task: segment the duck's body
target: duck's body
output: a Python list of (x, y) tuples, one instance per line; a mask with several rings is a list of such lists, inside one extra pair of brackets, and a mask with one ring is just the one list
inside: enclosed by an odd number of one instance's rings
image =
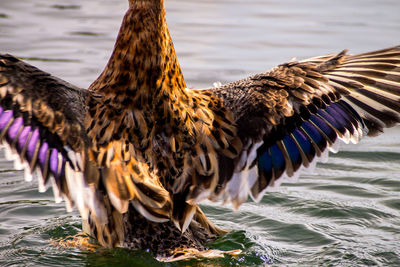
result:
[(198, 203), (205, 199), (229, 201), (237, 209), (250, 195), (255, 199), (260, 199), (266, 189), (285, 175), (290, 177), (296, 175), (302, 167), (308, 167), (325, 152), (333, 150), (338, 140), (358, 142), (367, 129), (371, 136), (400, 122), (400, 47), (350, 57), (344, 53), (284, 64), (267, 72), (213, 89), (197, 90), (187, 89), (166, 24), (163, 0), (130, 0), (130, 7), (124, 18), (112, 55), (104, 71), (88, 90), (76, 88), (10, 56), (0, 56), (0, 91), (1, 95), (0, 136), (27, 164), (28, 174), (37, 166), (42, 170), (41, 184), (45, 184), (53, 175), (57, 200), (63, 195), (69, 206), (76, 204), (84, 220), (85, 230), (95, 237), (104, 247), (122, 246), (153, 251), (158, 256), (168, 256), (180, 248), (195, 248), (203, 251), (207, 242), (224, 233), (210, 222), (200, 210)]
[[(85, 126), (93, 148), (89, 155), (91, 160), (99, 166), (106, 166), (101, 173), (109, 178), (104, 182), (108, 192), (115, 195), (113, 205), (124, 213), (128, 209), (128, 202), (149, 219), (158, 223), (168, 222), (161, 227), (165, 228), (169, 223), (171, 232), (176, 233), (175, 240), (180, 239), (185, 240), (185, 234), (181, 237), (182, 233), (178, 229), (185, 233), (194, 216), (201, 220), (201, 226), (212, 230), (200, 234), (208, 236), (201, 243), (222, 232), (206, 220), (197, 205), (186, 202), (191, 189), (187, 180), (202, 178), (205, 183), (216, 183), (216, 167), (199, 165), (199, 158), (203, 153), (206, 160), (217, 149), (208, 135), (213, 132), (212, 123), (216, 121), (230, 131), (234, 131), (233, 118), (224, 108), (220, 99), (209, 94), (203, 94), (193, 90), (187, 90), (186, 86), (165, 21), (165, 11), (162, 1), (137, 1), (132, 3), (124, 18), (114, 51), (105, 69), (96, 81), (89, 88), (93, 97), (89, 98), (87, 104), (89, 111), (85, 119)], [(137, 247), (134, 240), (130, 240), (130, 245)], [(181, 243), (199, 243), (194, 240)], [(215, 157), (210, 164), (217, 164)], [(216, 110), (221, 112), (219, 116), (215, 114)], [(193, 170), (193, 164), (199, 166)], [(132, 215), (128, 222), (132, 223)], [(204, 166), (211, 169), (203, 170)], [(157, 224), (151, 226), (157, 228)]]

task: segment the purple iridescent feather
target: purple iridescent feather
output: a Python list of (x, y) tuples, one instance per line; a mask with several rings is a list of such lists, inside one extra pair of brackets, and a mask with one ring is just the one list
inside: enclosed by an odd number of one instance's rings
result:
[(53, 173), (56, 178), (58, 178), (58, 166), (59, 162), (58, 157), (58, 153), (57, 149), (52, 149), (51, 152), (49, 162), (51, 172)]
[(17, 136), (18, 133), (20, 129), (23, 124), (23, 120), (22, 117), (19, 117), (15, 119), (12, 124), (8, 130), (8, 136), (10, 139), (10, 140), (14, 141), (14, 140)]
[(33, 158), (37, 144), (39, 141), (39, 130), (37, 129), (35, 129), (32, 134), (28, 144), (27, 151), (27, 157), (29, 162), (31, 162)]
[(18, 138), (18, 142), (17, 147), (18, 151), (22, 151), (22, 150), (27, 142), (28, 140), (29, 134), (31, 130), (31, 126), (26, 126), (21, 132)]
[(13, 116), (13, 111), (11, 110), (7, 110), (9, 111), (6, 111), (0, 115), (0, 130), (3, 130), (7, 125)]
[(47, 142), (43, 142), (40, 148), (38, 157), (41, 168), (43, 169), (46, 166), (44, 166), (46, 162), (47, 153), (49, 148), (49, 146)]

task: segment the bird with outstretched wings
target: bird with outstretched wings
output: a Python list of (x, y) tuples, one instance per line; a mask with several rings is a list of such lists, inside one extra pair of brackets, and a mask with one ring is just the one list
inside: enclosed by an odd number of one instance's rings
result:
[(25, 179), (31, 180), (33, 171), (38, 170), (39, 190), (43, 191), (48, 183), (52, 184), (56, 202), (65, 199), (68, 211), (77, 206), (84, 222), (84, 229), (106, 247), (122, 246), (151, 250), (158, 256), (170, 256), (178, 248), (193, 248), (204, 252), (206, 242), (225, 232), (211, 223), (200, 209), (199, 204), (202, 200), (223, 201), (237, 208), (250, 197), (258, 201), (268, 188), (280, 183), (283, 177), (297, 176), (302, 169), (309, 168), (330, 151), (336, 151), (339, 141), (356, 143), (365, 135), (374, 136), (400, 123), (400, 46), (364, 54), (349, 55), (344, 51), (336, 55), (329, 55), (282, 64), (271, 70), (219, 87), (199, 90), (187, 89), (166, 24), (163, 1), (130, 1), (130, 7), (125, 16), (110, 60), (98, 79), (87, 90), (76, 87), (36, 68), (10, 55), (0, 55), (0, 139), (20, 167), (25, 168)]

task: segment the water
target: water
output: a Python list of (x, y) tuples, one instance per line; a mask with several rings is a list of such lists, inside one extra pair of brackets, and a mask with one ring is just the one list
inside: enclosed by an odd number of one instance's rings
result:
[[(286, 183), (274, 192), (268, 193), (260, 203), (247, 202), (237, 213), (226, 207), (207, 203), (203, 207), (211, 219), (219, 225), (235, 230), (211, 246), (222, 249), (244, 249), (242, 257), (184, 263), (188, 265), (249, 265), (322, 266), (400, 265), (400, 149), (400, 128), (394, 128), (377, 138), (366, 138), (358, 145), (342, 146), (341, 152), (331, 156), (327, 164), (319, 164), (313, 174), (303, 174), (297, 183)], [(344, 1), (266, 0), (201, 0), (167, 0), (168, 22), (188, 85), (195, 88), (210, 86), (214, 81), (229, 82), (268, 69), (293, 57), (304, 58), (349, 48), (355, 53), (378, 49), (400, 44), (400, 0), (348, 0)], [(27, 59), (31, 63), (79, 86), (87, 87), (101, 71), (109, 57), (120, 22), (127, 5), (126, 0), (73, 0), (65, 1), (43, 0), (0, 0), (0, 52), (7, 52)], [(51, 191), (44, 194), (37, 193), (37, 184), (23, 182), (23, 172), (13, 170), (13, 165), (0, 157), (0, 266), (93, 266), (160, 265), (147, 253), (116, 249), (89, 253), (74, 249), (64, 250), (51, 245), (48, 240), (77, 233), (81, 225), (77, 212), (66, 213), (63, 205), (54, 204)]]

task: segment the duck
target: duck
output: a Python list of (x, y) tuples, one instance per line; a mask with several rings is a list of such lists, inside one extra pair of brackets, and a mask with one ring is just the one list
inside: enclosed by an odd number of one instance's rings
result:
[(9, 54), (0, 54), (0, 140), (7, 150), (14, 154), (19, 166), (25, 170), (25, 180), (31, 181), (36, 171), (40, 191), (44, 191), (48, 184), (52, 185), (56, 203), (64, 200), (68, 211), (76, 207), (81, 214), (83, 230), (105, 248), (122, 247), (151, 251), (159, 259), (181, 259), (213, 252), (207, 248), (207, 243), (229, 232), (212, 223), (198, 205), (204, 201), (220, 201), (237, 209), (249, 198), (259, 202), (269, 188), (279, 185), (284, 177), (294, 177), (324, 158), (329, 151), (336, 152), (338, 143), (358, 143), (363, 136), (376, 136), (400, 123), (400, 46), (350, 56), (346, 51), (282, 64), (270, 70), (227, 84), (205, 89), (190, 89), (186, 85), (167, 26), (164, 0), (129, 0), (129, 7), (124, 17), (111, 57), (101, 74), (87, 89), (77, 87), (37, 68)]

